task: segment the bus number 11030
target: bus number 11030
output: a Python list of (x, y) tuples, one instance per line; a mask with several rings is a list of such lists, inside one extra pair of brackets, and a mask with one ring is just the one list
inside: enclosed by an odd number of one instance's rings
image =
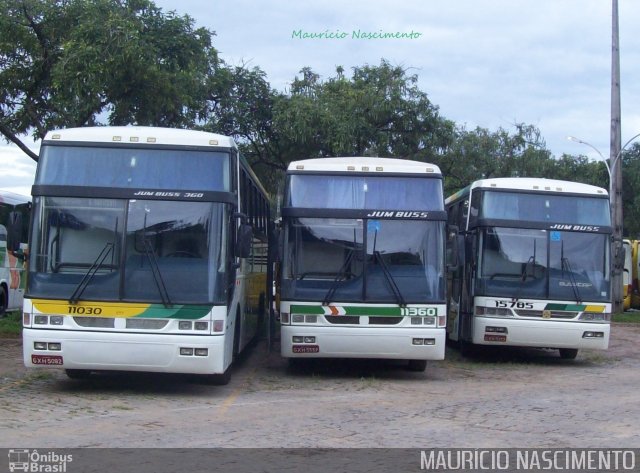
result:
[(98, 307), (75, 306), (70, 305), (68, 308), (68, 314), (87, 315), (102, 315), (102, 308)]

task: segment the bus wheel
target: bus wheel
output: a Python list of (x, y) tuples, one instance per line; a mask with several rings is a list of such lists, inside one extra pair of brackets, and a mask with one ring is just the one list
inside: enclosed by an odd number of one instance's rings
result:
[(414, 372), (424, 372), (426, 369), (427, 364), (427, 360), (408, 360), (408, 370)]
[(77, 369), (66, 369), (65, 372), (68, 378), (75, 380), (78, 380), (87, 379), (91, 376), (91, 371), (87, 370)]
[(6, 314), (7, 304), (8, 304), (7, 299), (7, 293), (4, 285), (0, 285), (0, 317), (4, 316)]
[(578, 353), (578, 349), (573, 349), (561, 348), (559, 349), (560, 357), (563, 359), (568, 360), (572, 360), (576, 358)]

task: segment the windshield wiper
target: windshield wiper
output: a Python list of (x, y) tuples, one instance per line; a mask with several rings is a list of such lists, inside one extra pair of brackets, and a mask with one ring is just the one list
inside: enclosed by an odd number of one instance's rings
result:
[(154, 280), (159, 291), (162, 302), (167, 309), (173, 305), (169, 295), (160, 270), (155, 252), (149, 240), (145, 237), (143, 241), (145, 255), (147, 256), (152, 272)]
[(355, 251), (356, 250), (352, 249), (347, 256), (343, 264), (337, 273), (334, 279), (332, 284), (324, 298), (322, 304), (325, 306), (329, 304), (338, 287), (339, 282), (345, 279), (346, 274), (346, 270), (351, 262)]
[(391, 287), (391, 289), (400, 307), (406, 307), (406, 303), (396, 282), (383, 259), (380, 252), (374, 250), (374, 258), (377, 258), (384, 275)]
[(567, 269), (572, 289), (577, 303), (581, 304), (582, 301), (577, 283), (575, 279), (575, 276), (570, 263), (569, 259), (564, 257), (564, 242), (561, 242), (561, 277), (564, 278), (564, 274), (565, 268)]
[(384, 275), (388, 282), (395, 297), (398, 304), (402, 307), (406, 307), (406, 303), (398, 286), (390, 271), (383, 258), (380, 252), (375, 249), (377, 242), (377, 236), (378, 230), (376, 229), (374, 234), (374, 238), (373, 251), (374, 260), (377, 259)]
[(77, 286), (69, 299), (69, 303), (73, 304), (77, 304), (82, 294), (97, 272), (103, 266), (106, 259), (113, 250), (115, 243), (107, 242)]
[(338, 271), (335, 278), (324, 299), (322, 304), (326, 306), (330, 303), (333, 296), (338, 287), (339, 282), (343, 280), (343, 277), (346, 277), (346, 271), (350, 264), (356, 250), (356, 232), (354, 228), (354, 233), (353, 246), (350, 250), (344, 262), (341, 267)]
[(533, 244), (534, 242), (533, 255), (529, 257), (525, 265), (523, 270), (518, 288), (512, 300), (516, 303), (519, 299), (521, 290), (528, 277), (528, 269), (530, 264), (532, 264), (533, 271), (533, 278), (535, 279), (536, 250), (536, 246), (537, 241), (534, 239)]

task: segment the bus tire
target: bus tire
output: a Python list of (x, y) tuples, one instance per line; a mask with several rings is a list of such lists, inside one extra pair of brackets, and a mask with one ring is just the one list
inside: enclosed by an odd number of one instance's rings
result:
[(234, 327), (233, 351), (232, 356), (232, 365), (240, 352), (240, 347), (241, 325), (241, 310), (239, 305), (236, 310), (236, 315)]
[(409, 371), (416, 372), (424, 372), (426, 369), (427, 364), (427, 360), (408, 360), (408, 364), (407, 368)]
[(578, 349), (559, 348), (559, 352), (561, 359), (568, 360), (572, 360), (576, 358), (578, 353)]
[(75, 380), (79, 380), (88, 379), (91, 375), (91, 371), (87, 370), (77, 369), (66, 369), (65, 372), (68, 378)]
[(0, 286), (0, 317), (6, 315), (6, 312), (8, 305), (7, 291), (4, 285), (5, 284), (1, 285)]

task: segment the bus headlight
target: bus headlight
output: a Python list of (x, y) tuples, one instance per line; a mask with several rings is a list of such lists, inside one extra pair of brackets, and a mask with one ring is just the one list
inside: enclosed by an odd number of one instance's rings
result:
[(602, 312), (583, 312), (578, 319), (587, 322), (610, 322), (611, 318), (611, 314)]
[(489, 307), (477, 306), (475, 310), (475, 314), (480, 316), (484, 315), (491, 316), (502, 316), (509, 317), (513, 316), (512, 311), (506, 308), (501, 308)]

